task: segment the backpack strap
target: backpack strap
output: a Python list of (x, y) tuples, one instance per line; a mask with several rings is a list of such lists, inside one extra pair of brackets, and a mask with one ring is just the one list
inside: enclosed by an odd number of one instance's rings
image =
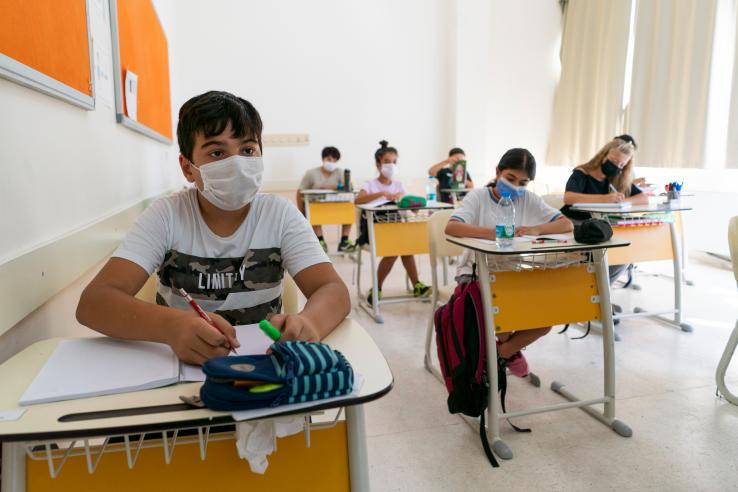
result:
[(496, 459), (491, 449), (488, 439), (486, 431), (485, 418), (485, 411), (482, 411), (480, 417), (480, 426), (479, 430), (481, 442), (486, 456), (493, 468), (499, 467), (499, 464)]
[(591, 322), (590, 320), (587, 324), (587, 328), (585, 333), (581, 336), (577, 337), (573, 337), (570, 339), (574, 340), (578, 339), (582, 339), (588, 336), (590, 332), (591, 328)]
[[(507, 413), (506, 408), (505, 401), (507, 385), (506, 362), (502, 357), (498, 357), (498, 390), (500, 393), (500, 402), (503, 413)], [(524, 433), (529, 433), (533, 431), (529, 428), (521, 428), (516, 426), (508, 419), (506, 419), (509, 425), (517, 432)]]

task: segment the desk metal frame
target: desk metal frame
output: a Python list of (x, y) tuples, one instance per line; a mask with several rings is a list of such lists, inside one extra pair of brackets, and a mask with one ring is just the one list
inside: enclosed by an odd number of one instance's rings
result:
[[(487, 431), (495, 454), (503, 459), (512, 459), (513, 455), (512, 449), (500, 438), (499, 419), (510, 418), (578, 407), (619, 434), (624, 437), (632, 437), (632, 430), (627, 424), (615, 418), (615, 379), (614, 328), (610, 298), (607, 252), (607, 248), (628, 246), (626, 241), (611, 241), (598, 245), (585, 245), (575, 243), (571, 245), (546, 248), (534, 248), (518, 245), (509, 250), (500, 249), (495, 245), (474, 240), (447, 236), (449, 242), (462, 246), (473, 251), (479, 272), (479, 280), (482, 294), (485, 325), (487, 329), (486, 343), (487, 347), (487, 371), (490, 387), (487, 414)], [(581, 399), (566, 389), (565, 384), (555, 381), (551, 385), (551, 390), (565, 398), (569, 402), (544, 406), (527, 410), (502, 413), (498, 408), (498, 375), (496, 337), (492, 297), (493, 289), (486, 255), (516, 256), (570, 252), (587, 251), (591, 252), (596, 275), (599, 298), (600, 316), (603, 326), (604, 392), (603, 396), (589, 399)], [(604, 411), (595, 410), (590, 406), (603, 403)]]
[[(380, 300), (378, 290), (378, 262), (376, 232), (375, 227), (377, 223), (376, 212), (385, 212), (398, 216), (390, 222), (399, 224), (424, 222), (423, 218), (414, 217), (413, 214), (421, 210), (428, 210), (431, 214), (434, 210), (449, 209), (454, 207), (450, 204), (440, 203), (435, 203), (427, 206), (410, 210), (401, 210), (395, 205), (389, 205), (374, 207), (363, 205), (356, 206), (366, 215), (369, 240), (368, 248), (369, 250), (373, 284), (371, 288), (372, 305), (368, 304), (361, 289), (361, 265), (362, 247), (357, 247), (357, 292), (360, 307), (373, 318), (376, 323), (384, 323), (384, 319), (380, 313), (380, 305), (404, 302), (431, 302), (431, 297), (415, 297), (411, 295), (404, 295), (385, 297)], [(403, 256), (409, 254), (408, 252), (398, 251), (397, 254), (386, 254), (382, 256)], [(412, 255), (423, 254), (428, 254), (427, 250), (412, 251)], [(419, 239), (427, 244), (427, 234), (423, 234)], [(383, 249), (393, 250), (391, 245), (383, 245)], [(409, 214), (403, 217), (399, 214)]]
[[(311, 217), (311, 203), (320, 203), (329, 204), (333, 203), (340, 204), (351, 203), (353, 206), (353, 199), (344, 201), (335, 201), (325, 200), (326, 196), (341, 194), (348, 194), (355, 195), (356, 193), (352, 191), (326, 190), (321, 191), (311, 190), (299, 190), (302, 195), (306, 219), (311, 226), (336, 225), (341, 226), (345, 224), (355, 224), (355, 213), (352, 211), (350, 215), (349, 221), (339, 224), (329, 224), (321, 221), (314, 223)], [(333, 256), (345, 257), (348, 253), (340, 252), (329, 252), (328, 255)], [(339, 228), (339, 239), (342, 231)]]
[[(201, 383), (186, 383), (158, 389), (64, 402), (28, 406), (28, 412), (16, 422), (0, 422), (0, 438), (3, 455), (1, 492), (21, 492), (26, 490), (26, 458), (47, 461), (51, 478), (58, 476), (69, 456), (85, 456), (89, 473), (93, 473), (103, 456), (110, 453), (125, 452), (129, 469), (135, 466), (140, 450), (149, 447), (162, 447), (165, 463), (170, 463), (176, 445), (198, 443), (201, 459), (206, 460), (208, 441), (233, 439), (233, 432), (222, 432), (236, 423), (229, 413), (191, 407), (178, 402), (178, 395), (197, 393)], [(369, 491), (365, 426), (363, 404), (382, 397), (391, 390), (393, 383), (391, 372), (386, 364), (379, 350), (365, 331), (355, 322), (346, 319), (325, 341), (341, 350), (354, 364), (355, 369), (364, 375), (365, 381), (359, 396), (336, 402), (316, 402), (308, 408), (282, 411), (262, 418), (268, 419), (283, 415), (303, 416), (306, 447), (310, 447), (310, 430), (335, 426), (337, 421), (316, 424), (311, 422), (309, 417), (330, 409), (345, 409), (351, 490)], [(46, 340), (28, 348), (23, 352), (51, 351), (56, 340)], [(33, 418), (41, 419), (44, 426), (41, 430), (22, 420), (32, 412), (36, 414)], [(72, 402), (84, 410), (86, 402), (94, 412), (68, 413)], [(130, 399), (128, 404), (113, 407), (111, 403), (93, 405), (89, 403), (121, 401), (122, 396)], [(34, 367), (33, 374), (24, 375), (29, 384), (39, 367)], [(377, 375), (366, 374), (375, 363)], [(19, 393), (10, 396), (16, 406)], [(60, 449), (54, 449), (58, 443), (70, 443)], [(185, 436), (179, 434), (189, 430), (198, 432)], [(162, 438), (145, 440), (144, 435)], [(10, 406), (7, 394), (3, 406)], [(119, 439), (123, 442), (110, 442)]]
[[(686, 322), (684, 314), (684, 298), (682, 289), (685, 282), (684, 275), (686, 262), (683, 256), (682, 247), (685, 243), (683, 234), (679, 234), (674, 217), (668, 223), (672, 253), (674, 292), (674, 308), (652, 311), (648, 311), (640, 307), (635, 307), (633, 311), (628, 313), (617, 313), (613, 319), (624, 319), (640, 317), (651, 317), (680, 329), (685, 332), (691, 332), (695, 329), (691, 324)], [(666, 205), (635, 207), (621, 211), (605, 210), (597, 208), (577, 207), (577, 210), (591, 213), (593, 217), (607, 220), (612, 215), (626, 216), (631, 215), (639, 215), (647, 213), (657, 213), (673, 215), (673, 213), (691, 210), (691, 208), (675, 204), (664, 204)], [(665, 315), (674, 315), (670, 320)]]

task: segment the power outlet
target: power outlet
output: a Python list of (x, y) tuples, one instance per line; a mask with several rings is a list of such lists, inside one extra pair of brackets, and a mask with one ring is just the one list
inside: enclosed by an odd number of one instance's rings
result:
[(263, 145), (271, 147), (307, 146), (310, 142), (308, 134), (302, 133), (292, 133), (290, 134), (266, 134), (262, 136)]

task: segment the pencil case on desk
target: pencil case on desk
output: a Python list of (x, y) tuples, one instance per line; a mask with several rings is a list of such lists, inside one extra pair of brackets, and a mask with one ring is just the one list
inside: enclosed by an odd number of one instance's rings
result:
[(272, 354), (211, 358), (202, 366), (207, 378), (200, 391), (200, 398), (208, 408), (221, 411), (245, 410), (314, 401), (348, 394), (352, 391), (354, 378), (352, 367), (341, 353), (320, 342), (289, 341), (276, 343), (271, 346)]

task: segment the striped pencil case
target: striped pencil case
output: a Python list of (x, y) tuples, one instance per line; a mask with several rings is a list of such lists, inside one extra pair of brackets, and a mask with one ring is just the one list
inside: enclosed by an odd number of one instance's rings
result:
[(354, 380), (352, 367), (341, 353), (320, 342), (289, 341), (276, 343), (271, 346), (272, 354), (212, 358), (202, 366), (207, 378), (200, 391), (200, 398), (208, 408), (221, 411), (245, 410), (314, 401), (348, 394), (352, 391)]

